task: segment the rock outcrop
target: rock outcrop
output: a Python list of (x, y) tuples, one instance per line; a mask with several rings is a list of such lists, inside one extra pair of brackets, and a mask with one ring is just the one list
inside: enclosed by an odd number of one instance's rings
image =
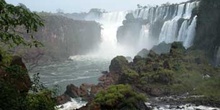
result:
[(101, 28), (100, 24), (99, 24), (94, 21), (89, 21), (75, 20), (61, 16), (62, 15), (56, 15), (48, 13), (39, 13), (40, 17), (45, 21), (44, 26), (44, 27), (39, 28), (38, 32), (34, 34), (35, 38), (39, 41), (44, 45), (44, 48), (36, 48), (26, 49), (20, 48), (19, 52), (21, 52), (21, 53), (26, 62), (34, 63), (32, 62), (35, 62), (31, 60), (38, 58), (38, 54), (42, 57), (37, 60), (40, 60), (42, 63), (52, 61), (62, 61), (68, 59), (68, 56), (85, 54), (92, 51), (97, 48), (101, 41)]
[(0, 68), (0, 79), (4, 82), (13, 86), (19, 93), (23, 94), (27, 94), (29, 90), (30, 89), (32, 84), (30, 78), (28, 74), (27, 69), (25, 65), (22, 61), (22, 58), (17, 56), (14, 56), (12, 59), (12, 60), (9, 67), (3, 68), (5, 67)]
[(118, 43), (126, 46), (135, 47), (137, 45), (138, 41), (138, 36), (140, 35), (140, 31), (142, 27), (142, 21), (143, 23), (142, 19), (135, 19), (132, 13), (130, 13), (126, 15), (126, 20), (123, 21), (123, 26), (120, 26), (117, 31), (117, 39)]
[(194, 12), (196, 12), (198, 16), (196, 32), (196, 35), (194, 43), (195, 48), (198, 49), (204, 50), (209, 57), (213, 62), (214, 63), (216, 63), (216, 56), (218, 49), (220, 45), (220, 25), (220, 1), (218, 0), (201, 0), (199, 7), (199, 9)]

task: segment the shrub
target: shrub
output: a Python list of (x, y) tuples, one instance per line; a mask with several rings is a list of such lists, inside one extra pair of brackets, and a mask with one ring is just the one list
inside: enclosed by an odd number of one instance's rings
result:
[(154, 82), (165, 84), (171, 84), (174, 80), (174, 76), (173, 78), (174, 72), (172, 70), (162, 69), (160, 70), (155, 73), (153, 73), (150, 77), (151, 81)]
[(132, 110), (139, 108), (136, 105), (142, 102), (146, 101), (146, 97), (142, 94), (136, 93), (132, 90), (131, 86), (127, 85), (119, 84), (121, 85), (114, 85), (109, 87), (106, 91), (102, 91), (97, 94), (95, 98), (95, 102), (101, 105), (101, 108), (110, 109), (118, 109), (125, 108), (134, 109)]

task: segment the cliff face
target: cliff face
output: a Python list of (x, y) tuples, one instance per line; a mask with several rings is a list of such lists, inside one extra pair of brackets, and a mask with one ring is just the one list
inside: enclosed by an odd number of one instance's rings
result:
[(138, 36), (139, 36), (142, 25), (143, 20), (139, 19), (135, 19), (133, 15), (133, 14), (130, 13), (126, 15), (126, 20), (123, 21), (123, 25), (118, 28), (117, 33), (117, 39), (118, 43), (125, 45), (128, 45), (134, 47), (138, 42)]
[(218, 0), (201, 0), (198, 11), (198, 18), (196, 31), (196, 35), (194, 44), (196, 48), (200, 49), (205, 50), (207, 54), (212, 60), (216, 61), (216, 54), (220, 45), (220, 1)]
[(95, 22), (90, 21), (86, 21), (74, 20), (61, 16), (54, 15), (48, 14), (40, 14), (41, 18), (45, 21), (45, 26), (39, 29), (35, 36), (36, 39), (43, 43), (44, 47), (41, 49), (35, 49), (30, 52), (31, 53), (35, 52), (36, 53), (40, 53), (44, 54), (48, 58), (53, 60), (54, 59), (67, 58), (72, 55), (76, 55), (85, 54), (91, 51), (96, 48), (100, 42), (101, 32), (101, 28), (99, 24)]

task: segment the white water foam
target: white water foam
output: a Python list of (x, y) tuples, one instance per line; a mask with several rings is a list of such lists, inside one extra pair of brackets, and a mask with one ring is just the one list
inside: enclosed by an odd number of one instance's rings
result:
[(168, 105), (162, 105), (157, 107), (153, 107), (153, 110), (220, 110), (220, 108), (212, 107), (205, 106), (201, 105), (198, 106), (190, 104), (187, 104), (178, 106)]
[(83, 101), (80, 101), (82, 100), (78, 98), (76, 99), (70, 99), (72, 100), (64, 104), (56, 106), (55, 108), (59, 110), (73, 110), (78, 109), (84, 106), (86, 106), (87, 102)]

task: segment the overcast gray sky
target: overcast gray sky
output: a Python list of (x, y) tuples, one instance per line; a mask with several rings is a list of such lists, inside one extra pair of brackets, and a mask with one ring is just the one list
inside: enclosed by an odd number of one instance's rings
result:
[(65, 12), (69, 13), (76, 12), (86, 12), (90, 10), (92, 8), (99, 8), (104, 9), (108, 11), (118, 11), (135, 9), (137, 6), (137, 4), (146, 5), (148, 4), (153, 5), (157, 5), (168, 2), (173, 3), (179, 3), (188, 0), (6, 0), (6, 2), (16, 5), (19, 3), (23, 3), (24, 4), (30, 9), (33, 11), (39, 11), (56, 12), (57, 9), (61, 9)]

